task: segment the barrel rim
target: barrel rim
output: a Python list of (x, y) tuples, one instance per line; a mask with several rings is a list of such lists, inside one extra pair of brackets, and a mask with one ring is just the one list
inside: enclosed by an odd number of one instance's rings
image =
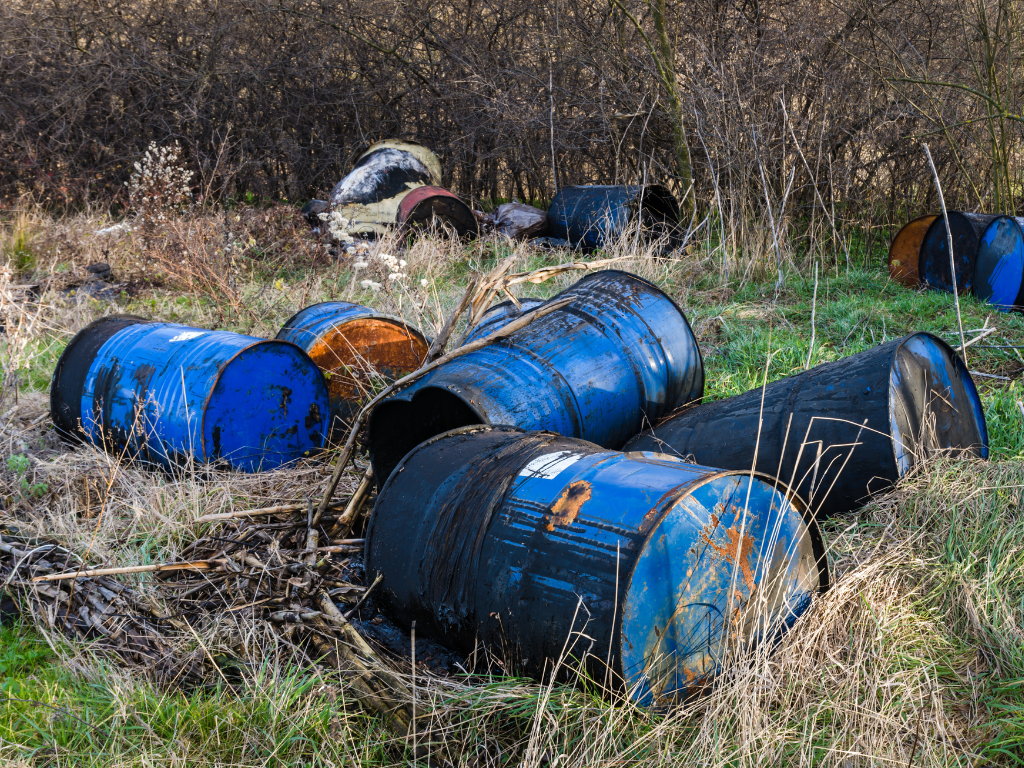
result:
[(210, 402), (224, 372), (239, 356), (259, 346), (266, 345), (284, 345), (294, 348), (300, 358), (304, 359), (317, 374), (315, 378), (319, 383), (323, 399), (328, 406), (324, 416), (327, 422), (324, 429), (323, 438), (325, 443), (330, 426), (329, 393), (323, 373), (302, 347), (290, 341), (275, 338), (273, 339), (253, 339), (253, 342), (239, 349), (229, 358), (219, 365), (202, 404), (202, 415), (200, 421), (199, 441), (201, 446), (203, 462), (209, 462), (205, 437), (205, 420)]
[[(280, 338), (285, 331), (291, 329), (298, 329), (291, 326), (292, 322), (300, 315), (310, 310), (330, 304), (346, 304), (352, 307), (368, 310), (370, 314), (348, 320), (341, 325), (356, 319), (373, 319), (390, 321), (402, 326), (412, 335), (416, 336), (429, 347), (432, 341), (421, 331), (416, 327), (399, 317), (380, 312), (364, 305), (340, 300), (332, 300), (312, 304), (293, 314), (282, 326), (273, 340), (293, 342)], [(331, 327), (339, 327), (339, 323), (333, 323)]]
[[(949, 354), (954, 363), (954, 369), (967, 375), (962, 377), (969, 385), (969, 394), (977, 406), (981, 417), (979, 423), (984, 453), (980, 458), (987, 461), (989, 453), (989, 438), (984, 410), (973, 379), (966, 365), (950, 344), (937, 335), (927, 331), (915, 331), (901, 338), (894, 347), (889, 366), (891, 378), (892, 368), (900, 351), (911, 339), (919, 336), (926, 337), (935, 342)], [(891, 425), (894, 412), (894, 407), (891, 388), (888, 394), (887, 416)], [(893, 453), (894, 463), (898, 470), (899, 464), (895, 440), (890, 436), (890, 446)]]
[[(89, 363), (85, 367), (86, 377), (99, 352), (108, 340), (125, 328), (138, 324), (147, 324), (157, 322), (140, 316), (127, 313), (117, 313), (96, 318), (76, 333), (64, 348), (54, 368), (50, 383), (50, 418), (59, 434), (76, 439), (80, 438), (81, 423), (69, 427), (56, 418), (63, 400), (59, 394), (59, 383), (64, 372), (66, 362), (80, 342), (85, 339), (89, 331), (104, 323), (119, 320), (130, 321), (106, 338), (95, 350)], [(78, 407), (80, 420), (81, 401), (82, 392), (78, 392)]]

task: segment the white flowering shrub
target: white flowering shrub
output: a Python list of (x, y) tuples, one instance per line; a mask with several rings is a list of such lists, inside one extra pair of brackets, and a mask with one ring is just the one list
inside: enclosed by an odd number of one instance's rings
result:
[(167, 212), (184, 210), (192, 203), (190, 182), (194, 174), (184, 164), (179, 143), (159, 148), (155, 142), (151, 142), (140, 162), (134, 164), (135, 171), (126, 183), (129, 205), (140, 221), (165, 220)]
[(340, 211), (335, 210), (318, 214), (319, 219), (327, 224), (329, 233), (331, 238), (343, 246), (354, 244), (354, 239), (348, 231), (350, 221), (342, 215)]

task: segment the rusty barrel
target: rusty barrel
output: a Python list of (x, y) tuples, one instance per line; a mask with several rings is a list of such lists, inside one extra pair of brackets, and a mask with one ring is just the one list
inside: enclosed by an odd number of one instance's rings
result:
[(951, 271), (949, 241), (947, 235), (945, 219), (940, 215), (929, 225), (920, 249), (919, 270), (920, 281), (932, 288), (949, 292), (955, 289), (961, 294), (969, 293), (972, 289), (977, 255), (982, 236), (986, 228), (996, 217), (992, 215), (971, 213), (951, 210), (948, 215), (950, 233), (952, 237), (953, 263), (955, 267), (955, 281)]
[(335, 433), (354, 417), (361, 402), (385, 385), (417, 369), (426, 358), (429, 343), (421, 332), (404, 321), (381, 313), (368, 307), (341, 301), (331, 301), (310, 306), (291, 316), (275, 338), (296, 344), (304, 350), (324, 374), (330, 397), (331, 430)]
[(329, 404), (324, 377), (302, 349), (290, 343), (125, 316), (111, 316), (93, 322), (72, 339), (58, 361), (51, 384), (51, 416), (58, 431), (66, 437), (84, 439), (111, 452), (170, 468), (195, 462), (223, 464), (244, 471), (269, 470), (322, 449), (327, 432)]
[(920, 283), (918, 270), (921, 247), (929, 227), (938, 217), (934, 215), (927, 215), (916, 218), (901, 228), (891, 243), (888, 256), (888, 262), (890, 277), (895, 281), (912, 288)]
[(519, 299), (519, 307), (509, 299), (494, 305), (484, 312), (481, 318), (468, 332), (463, 342), (465, 344), (484, 338), (491, 333), (513, 321), (522, 315), (536, 308), (546, 302), (542, 299), (532, 298)]
[(603, 247), (624, 233), (631, 225), (638, 224), (642, 233), (649, 237), (672, 235), (678, 225), (680, 214), (678, 203), (669, 191), (660, 184), (646, 185), (593, 185), (564, 187), (557, 192), (548, 210), (549, 234), (555, 238), (567, 240), (574, 246), (589, 250)]
[(1007, 313), (1024, 305), (1024, 219), (1001, 215), (991, 222), (982, 235), (977, 257), (973, 285), (973, 295)]
[(593, 272), (549, 301), (570, 298), (571, 303), (540, 318), (506, 338), (449, 361), (377, 406), (370, 417), (368, 442), (376, 478), (381, 485), (408, 450), (436, 434), (474, 423), (513, 425), (525, 429), (542, 429), (587, 440), (615, 450), (642, 428), (679, 405), (703, 396), (703, 366), (698, 346), (683, 312), (660, 289), (642, 278), (620, 271)]
[(756, 470), (776, 475), (798, 491), (820, 517), (856, 509), (872, 494), (889, 488), (914, 465), (937, 453), (988, 457), (988, 437), (982, 406), (972, 379), (961, 360), (945, 342), (929, 333), (916, 333), (731, 398), (685, 409), (628, 442), (625, 449), (659, 451), (734, 470), (753, 469), (756, 455)]
[(524, 432), (508, 427), (477, 426), (458, 429), (427, 441), (407, 455), (380, 494), (367, 528), (365, 551), (366, 573), (384, 575), (375, 597), (384, 612), (405, 627), (413, 621), (454, 650), (469, 654), (480, 640), (515, 670), (541, 677), (569, 649), (601, 681), (608, 663), (614, 678), (637, 702), (663, 704), (699, 691), (710, 683), (732, 654), (784, 631), (806, 610), (814, 594), (828, 584), (827, 566), (820, 534), (802, 501), (772, 477), (696, 466), (656, 454), (611, 452), (591, 443), (544, 432)]
[(470, 207), (450, 191), (438, 186), (421, 186), (412, 190), (402, 198), (398, 205), (396, 221), (399, 226), (406, 228), (429, 228), (437, 226), (449, 229), (460, 237), (475, 236), (478, 232), (478, 223)]

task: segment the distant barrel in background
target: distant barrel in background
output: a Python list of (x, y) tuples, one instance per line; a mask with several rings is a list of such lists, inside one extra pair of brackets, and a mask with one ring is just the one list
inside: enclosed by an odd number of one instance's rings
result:
[(607, 185), (595, 185), (564, 187), (557, 192), (548, 210), (549, 232), (552, 238), (568, 240), (572, 245), (586, 249), (600, 248), (614, 240), (635, 223), (639, 223), (642, 233), (651, 238), (673, 234), (678, 226), (680, 214), (678, 203), (665, 187), (656, 184), (643, 186)]
[(727, 399), (688, 408), (628, 442), (624, 449), (658, 451), (733, 470), (752, 469), (756, 452), (758, 471), (772, 473), (798, 491), (820, 517), (858, 508), (871, 494), (886, 490), (918, 462), (938, 452), (988, 457), (988, 437), (981, 403), (971, 377), (962, 362), (945, 342), (929, 333), (916, 333), (869, 350)]
[(402, 320), (381, 313), (368, 307), (341, 301), (334, 301), (313, 305), (302, 310), (289, 319), (275, 338), (296, 344), (304, 350), (324, 374), (330, 398), (331, 430), (335, 433), (353, 418), (361, 402), (383, 386), (417, 369), (424, 362), (430, 344), (421, 332)]
[(814, 594), (829, 583), (821, 536), (800, 499), (772, 477), (700, 467), (653, 454), (610, 452), (590, 443), (551, 434), (480, 426), (458, 429), (424, 443), (407, 455), (378, 497), (366, 534), (366, 571), (384, 575), (375, 600), (398, 623), (428, 632), (458, 651), (470, 654), (479, 640), (520, 671), (536, 676), (549, 672), (566, 645), (577, 658), (588, 652), (588, 667), (595, 680), (603, 680), (605, 663), (641, 704), (662, 703), (700, 691), (719, 672), (730, 653), (779, 636), (807, 609)]
[(478, 232), (478, 224), (472, 210), (466, 203), (446, 189), (438, 186), (421, 186), (404, 195), (398, 206), (396, 217), (397, 224), (406, 228), (429, 228), (436, 225), (451, 229), (460, 237), (475, 236)]
[(511, 300), (504, 301), (489, 308), (469, 332), (463, 342), (465, 344), (481, 339), (518, 318), (523, 314), (537, 308), (546, 302), (542, 299), (530, 298), (519, 299), (520, 307), (516, 306)]
[(703, 396), (703, 366), (698, 346), (683, 312), (658, 287), (634, 275), (616, 270), (591, 273), (552, 299), (571, 298), (571, 304), (544, 316), (506, 338), (448, 362), (378, 405), (370, 417), (368, 441), (376, 479), (382, 484), (404, 455), (419, 443), (439, 433), (470, 424), (508, 424), (527, 429), (544, 429), (616, 449), (642, 428), (679, 405)]
[(900, 229), (890, 245), (888, 260), (890, 276), (895, 281), (909, 287), (915, 287), (920, 281), (918, 270), (921, 246), (929, 227), (938, 217), (934, 215), (926, 215), (913, 220)]
[(983, 233), (976, 261), (973, 291), (977, 298), (987, 302), (1006, 312), (1024, 305), (1024, 219), (1006, 216), (1000, 216), (990, 223)]
[(949, 292), (954, 291), (954, 283), (959, 294), (969, 293), (972, 289), (977, 253), (985, 229), (996, 217), (992, 215), (950, 211), (948, 216), (953, 248), (953, 262), (955, 266), (955, 283), (950, 267), (950, 255), (945, 220), (942, 216), (937, 216), (929, 226), (920, 249), (919, 272), (920, 281), (932, 288)]
[(441, 181), (441, 167), (437, 156), (427, 148), (414, 142), (399, 140), (385, 140), (374, 144), (359, 157), (352, 171), (336, 184), (329, 197), (330, 206), (350, 221), (349, 233), (365, 236), (384, 233), (396, 225), (399, 204), (411, 190), (427, 185), (439, 185)]
[(322, 374), (301, 349), (294, 344), (166, 323), (151, 322), (133, 316), (113, 316), (93, 322), (73, 338), (58, 361), (51, 385), (51, 418), (63, 436), (83, 439), (127, 458), (137, 458), (167, 467), (194, 462), (221, 462), (244, 471), (269, 470), (319, 450), (323, 446), (328, 423), (329, 401)]

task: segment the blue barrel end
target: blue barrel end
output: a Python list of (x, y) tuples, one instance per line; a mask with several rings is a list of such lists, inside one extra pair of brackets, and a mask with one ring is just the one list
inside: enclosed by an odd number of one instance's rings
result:
[(622, 610), (621, 647), (623, 671), (633, 699), (646, 706), (701, 692), (731, 659), (760, 642), (770, 642), (791, 626), (810, 604), (813, 596), (823, 585), (818, 563), (822, 551), (816, 528), (808, 528), (798, 500), (785, 494), (768, 477), (721, 473), (713, 476), (672, 507), (654, 527), (632, 573)]
[(678, 223), (680, 214), (678, 203), (665, 187), (656, 184), (647, 186), (605, 185), (588, 185), (565, 187), (557, 192), (548, 210), (550, 236), (554, 238), (566, 240), (574, 246), (589, 250), (603, 247), (625, 232), (631, 222), (638, 220), (642, 229), (649, 235), (671, 234)]
[(982, 236), (976, 263), (973, 285), (974, 295), (979, 299), (987, 302), (1004, 312), (1009, 312), (1021, 303), (1019, 298), (1024, 280), (1024, 235), (1019, 220), (1008, 216), (1003, 216), (994, 220), (986, 229)]

